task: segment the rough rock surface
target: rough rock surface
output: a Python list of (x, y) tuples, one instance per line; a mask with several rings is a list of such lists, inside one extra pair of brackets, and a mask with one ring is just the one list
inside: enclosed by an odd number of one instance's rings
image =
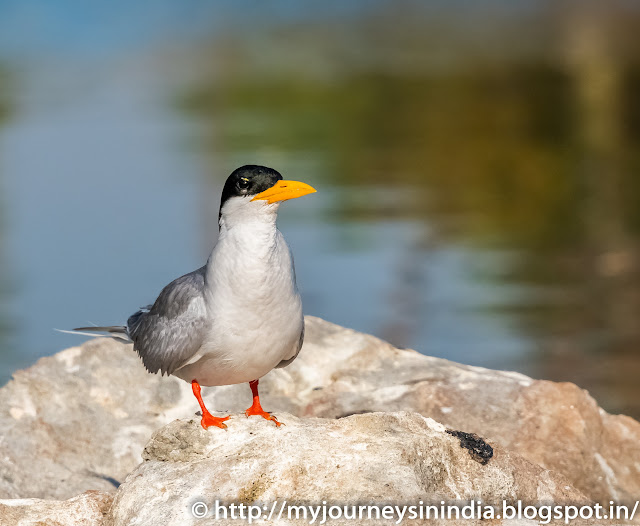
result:
[[(145, 461), (129, 475), (116, 494), (107, 525), (160, 524), (175, 526), (203, 523), (191, 513), (195, 503), (203, 502), (210, 508), (205, 517), (210, 520), (215, 519), (215, 501), (264, 505), (262, 518), (267, 518), (273, 502), (295, 504), (345, 503), (401, 505), (409, 503), (417, 504), (424, 499), (437, 504), (442, 501), (481, 499), (485, 503), (521, 500), (530, 503), (587, 503), (588, 499), (559, 474), (533, 464), (505, 450), (499, 449), (491, 460), (484, 464), (475, 460), (441, 424), (417, 414), (400, 412), (356, 415), (337, 420), (310, 418), (300, 419), (290, 415), (281, 415), (288, 425), (278, 428), (258, 418), (247, 419), (242, 415), (234, 415), (228, 422), (228, 432), (216, 429), (203, 430), (196, 419), (175, 421), (155, 433), (143, 452)], [(297, 517), (287, 511), (267, 523), (281, 523)]]
[[(337, 417), (376, 411), (416, 411), (458, 431), (478, 434), (503, 450), (512, 452), (544, 469), (561, 473), (571, 485), (591, 499), (623, 501), (640, 497), (640, 424), (629, 417), (610, 415), (600, 409), (588, 393), (571, 384), (536, 381), (519, 374), (470, 367), (396, 348), (375, 338), (308, 316), (305, 343), (298, 359), (289, 367), (271, 372), (260, 383), (264, 407), (280, 415), (282, 411), (301, 416)], [(18, 372), (0, 392), (0, 498), (36, 497), (65, 499), (89, 489), (111, 491), (142, 461), (141, 453), (153, 431), (178, 418), (192, 416), (198, 408), (188, 384), (175, 378), (147, 374), (131, 347), (102, 338), (40, 360), (31, 368)], [(205, 401), (211, 409), (238, 412), (250, 405), (250, 391), (246, 385), (204, 389)], [(39, 470), (24, 468), (37, 458)]]
[(296, 414), (336, 418), (353, 413), (406, 410), (429, 416), (453, 429), (476, 433), (493, 443), (508, 449), (541, 466), (562, 473), (578, 488), (595, 500), (608, 501), (634, 500), (640, 498), (640, 423), (627, 416), (607, 414), (587, 392), (573, 384), (534, 380), (521, 374), (467, 366), (405, 350), (399, 350), (381, 341), (342, 360), (331, 375), (331, 381), (322, 389), (311, 392), (304, 401), (307, 405)]
[(65, 501), (58, 501), (35, 499), (22, 499), (0, 500), (0, 524), (8, 526), (99, 526), (105, 523), (105, 517), (111, 506), (113, 495), (96, 491), (89, 491)]

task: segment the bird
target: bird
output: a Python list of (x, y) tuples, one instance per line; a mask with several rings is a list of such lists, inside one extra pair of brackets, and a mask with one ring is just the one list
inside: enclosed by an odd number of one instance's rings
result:
[(286, 180), (274, 169), (257, 165), (245, 165), (233, 171), (227, 178), (223, 188), (218, 218), (219, 236), (205, 265), (176, 279), (164, 287), (154, 303), (135, 312), (123, 326), (78, 327), (72, 331), (92, 336), (106, 336), (131, 343), (148, 372), (172, 375), (190, 383), (202, 412), (201, 425), (205, 429), (213, 426), (224, 429), (230, 416), (214, 417), (206, 407), (201, 395), (201, 386), (216, 386), (249, 383), (252, 394), (252, 404), (245, 412), (246, 416), (260, 416), (279, 426), (283, 424), (262, 408), (258, 390), (259, 380), (273, 369), (285, 367), (296, 359), (304, 341), (304, 321), (301, 298), (297, 286), (292, 253), (276, 223), (278, 209), (282, 202), (316, 192), (314, 188), (303, 182)]

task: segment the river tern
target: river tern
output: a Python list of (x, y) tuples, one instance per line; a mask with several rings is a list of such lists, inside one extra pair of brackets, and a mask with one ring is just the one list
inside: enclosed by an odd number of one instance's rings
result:
[(315, 189), (302, 182), (286, 180), (275, 170), (263, 166), (247, 165), (235, 170), (226, 180), (222, 194), (219, 215), (219, 237), (205, 265), (169, 283), (160, 293), (154, 303), (135, 312), (123, 326), (79, 327), (73, 331), (90, 331), (90, 335), (105, 335), (131, 343), (149, 372), (173, 375), (191, 383), (193, 392), (202, 410), (201, 424), (205, 429), (212, 426), (226, 428), (225, 422), (230, 416), (215, 417), (207, 410), (201, 396), (201, 386), (219, 386), (249, 382), (254, 401), (244, 414), (248, 416), (257, 415), (281, 425), (275, 417), (261, 408), (258, 390), (259, 379), (273, 369), (287, 366), (296, 358), (302, 346), (304, 335), (304, 322), (301, 299), (297, 288), (293, 259), (286, 241), (276, 226), (278, 208), (283, 201), (314, 193)]

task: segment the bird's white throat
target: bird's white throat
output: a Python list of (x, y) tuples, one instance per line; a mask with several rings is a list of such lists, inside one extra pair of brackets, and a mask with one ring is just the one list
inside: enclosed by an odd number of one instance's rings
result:
[(262, 230), (266, 230), (270, 226), (275, 229), (278, 210), (280, 203), (269, 204), (265, 201), (252, 201), (252, 196), (244, 196), (242, 197), (233, 197), (227, 200), (222, 208), (219, 220), (220, 232), (220, 237), (224, 236), (228, 231), (239, 225), (245, 226), (251, 224), (255, 228)]
[(241, 301), (245, 295), (247, 302), (255, 304), (256, 295), (288, 296), (292, 294), (297, 294), (293, 264), (289, 248), (276, 226), (278, 204), (268, 204), (263, 201), (252, 201), (247, 197), (235, 197), (228, 200), (221, 210), (219, 238), (207, 263), (207, 288), (215, 287), (217, 296), (222, 289), (229, 289), (237, 296), (235, 301)]

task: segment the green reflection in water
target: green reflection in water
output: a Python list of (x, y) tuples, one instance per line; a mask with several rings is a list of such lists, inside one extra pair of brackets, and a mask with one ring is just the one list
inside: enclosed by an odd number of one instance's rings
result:
[[(301, 40), (299, 53), (310, 57), (294, 71), (270, 71), (255, 58), (257, 47), (267, 57), (278, 53), (277, 37), (267, 36), (249, 43), (232, 39), (214, 48), (215, 75), (205, 76), (180, 103), (188, 113), (212, 124), (201, 139), (206, 150), (242, 158), (245, 152), (276, 151), (281, 159), (296, 159), (335, 187), (358, 187), (362, 192), (339, 192), (326, 219), (343, 221), (420, 220), (436, 226), (436, 242), (511, 250), (516, 256), (509, 259), (508, 272), (485, 272), (476, 279), (529, 286), (531, 293), (519, 304), (500, 309), (487, 304), (486, 310), (515, 323), (539, 349), (520, 369), (543, 378), (572, 381), (587, 387), (607, 409), (640, 416), (640, 361), (637, 352), (640, 342), (640, 268), (638, 257), (640, 222), (640, 103), (640, 61), (630, 52), (614, 61), (600, 59), (605, 50), (596, 46), (569, 57), (560, 49), (509, 57), (509, 41), (501, 42), (505, 56), (495, 60), (466, 60), (460, 57), (446, 68), (390, 68), (363, 55), (362, 63), (329, 76), (320, 72), (315, 57), (322, 41)], [(428, 45), (416, 33), (395, 53), (416, 56), (416, 47)], [(360, 49), (375, 49), (376, 32), (356, 30)], [(598, 42), (614, 42), (617, 26), (601, 26), (592, 19), (587, 21), (608, 36)], [(581, 40), (582, 25), (566, 25), (564, 39)], [(344, 34), (335, 34), (333, 39), (351, 44)], [(421, 247), (435, 241), (425, 233)]]

